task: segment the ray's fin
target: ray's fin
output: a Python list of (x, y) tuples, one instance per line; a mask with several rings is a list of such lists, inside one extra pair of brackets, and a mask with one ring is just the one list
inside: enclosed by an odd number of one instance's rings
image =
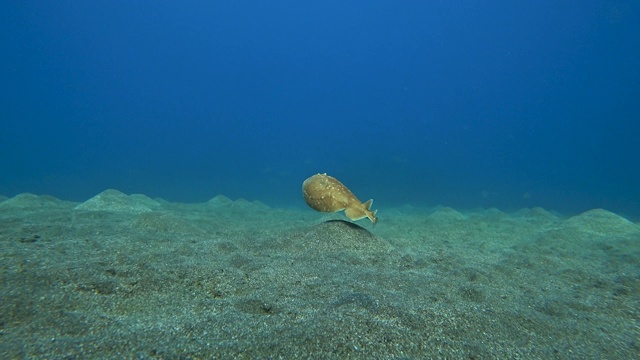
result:
[(373, 199), (370, 199), (363, 204), (366, 210), (370, 210), (371, 207), (373, 202)]
[(358, 207), (356, 207), (352, 206), (345, 209), (345, 215), (350, 219), (356, 221), (368, 216), (367, 215), (363, 210)]
[(371, 207), (373, 202), (373, 199), (371, 199), (366, 202), (362, 205), (364, 206), (366, 210), (365, 212), (365, 216), (370, 219), (374, 226), (376, 225), (378, 221), (378, 217), (376, 216), (377, 210), (375, 210), (371, 211)]

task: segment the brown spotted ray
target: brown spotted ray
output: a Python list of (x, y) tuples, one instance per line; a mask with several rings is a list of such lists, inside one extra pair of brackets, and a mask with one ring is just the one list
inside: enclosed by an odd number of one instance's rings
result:
[(373, 198), (363, 203), (344, 185), (337, 179), (324, 173), (314, 175), (305, 180), (303, 184), (303, 196), (307, 204), (312, 208), (321, 212), (335, 212), (345, 210), (345, 215), (350, 219), (355, 221), (367, 217), (374, 225), (379, 221), (376, 216), (377, 210), (370, 210), (373, 200)]

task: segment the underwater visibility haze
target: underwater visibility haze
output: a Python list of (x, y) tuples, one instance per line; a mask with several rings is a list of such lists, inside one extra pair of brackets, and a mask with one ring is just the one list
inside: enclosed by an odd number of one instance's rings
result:
[(631, 359), (640, 357), (640, 0), (532, 1), (333, 1), (111, 1), (0, 1), (0, 359), (125, 358), (148, 359)]
[(300, 183), (311, 174), (327, 172), (349, 183), (360, 196), (374, 197), (379, 207), (411, 204), (415, 206), (492, 207), (508, 210), (537, 206), (573, 214), (593, 208), (605, 208), (637, 219), (640, 215), (640, 168), (638, 164), (640, 124), (640, 26), (637, 20), (640, 5), (633, 1), (542, 2), (408, 1), (399, 4), (385, 1), (264, 2), (252, 1), (231, 2), (58, 2), (3, 2), (0, 29), (3, 48), (1, 90), (0, 194), (10, 196), (27, 191), (81, 202), (107, 188), (186, 202), (204, 201), (218, 194), (259, 200), (275, 206), (301, 206)]

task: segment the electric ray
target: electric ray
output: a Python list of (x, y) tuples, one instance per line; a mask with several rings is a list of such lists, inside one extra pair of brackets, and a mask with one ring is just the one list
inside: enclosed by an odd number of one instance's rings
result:
[(345, 215), (350, 219), (355, 221), (366, 217), (370, 219), (375, 226), (378, 220), (376, 216), (377, 210), (370, 210), (373, 200), (371, 199), (363, 203), (344, 185), (337, 179), (324, 173), (314, 175), (305, 180), (303, 184), (303, 196), (307, 204), (312, 208), (321, 212), (335, 212), (345, 210)]

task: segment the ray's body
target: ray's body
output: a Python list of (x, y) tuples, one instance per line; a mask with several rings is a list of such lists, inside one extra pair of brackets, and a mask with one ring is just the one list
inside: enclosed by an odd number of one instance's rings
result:
[(373, 200), (371, 199), (363, 203), (343, 184), (337, 179), (328, 175), (326, 174), (316, 174), (305, 180), (303, 184), (303, 196), (307, 204), (312, 208), (318, 211), (325, 212), (335, 212), (345, 210), (345, 215), (350, 219), (355, 221), (366, 217), (371, 220), (374, 225), (377, 223), (376, 210), (370, 210)]

